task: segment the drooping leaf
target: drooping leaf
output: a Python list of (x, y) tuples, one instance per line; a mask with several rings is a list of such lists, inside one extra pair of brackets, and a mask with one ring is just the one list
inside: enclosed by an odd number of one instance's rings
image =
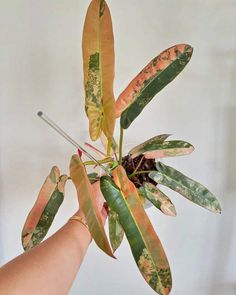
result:
[(113, 134), (115, 123), (115, 103), (113, 91), (114, 69), (114, 41), (112, 23), (109, 8), (104, 0), (92, 0), (87, 12), (84, 26), (82, 46), (83, 50), (84, 76), (84, 82), (86, 101), (85, 107), (89, 122), (90, 137), (94, 141), (98, 139), (102, 130), (108, 138), (111, 138)]
[(118, 249), (123, 239), (124, 235), (124, 231), (121, 225), (120, 226), (119, 218), (118, 214), (114, 211), (110, 209), (108, 214), (109, 230), (109, 234), (111, 245), (114, 253), (117, 249)]
[(97, 245), (101, 249), (110, 256), (114, 257), (105, 232), (104, 226), (102, 220), (101, 213), (98, 209), (95, 198), (93, 189), (88, 177), (84, 166), (79, 156), (74, 154), (71, 159), (70, 166), (70, 175), (73, 182), (76, 188), (78, 197), (79, 205), (84, 214), (91, 234)]
[(184, 44), (178, 44), (164, 51), (150, 62), (131, 82), (118, 98), (115, 105), (116, 117), (121, 116), (121, 124), (122, 128), (127, 129), (133, 121), (142, 111), (147, 104), (151, 101), (153, 97), (175, 78), (184, 68), (189, 61), (192, 55), (193, 49), (190, 45)]
[(166, 141), (162, 143), (152, 147), (151, 149), (147, 149), (144, 153), (145, 158), (148, 159), (158, 159), (167, 157), (171, 157), (187, 155), (193, 152), (194, 151), (194, 147), (189, 143), (184, 141), (180, 141), (174, 140), (172, 141)]
[(141, 273), (148, 284), (158, 293), (162, 295), (169, 294), (172, 283), (170, 270), (167, 258), (160, 241), (143, 207), (134, 184), (129, 180), (122, 166), (118, 166), (113, 172), (114, 182), (109, 176), (103, 176), (101, 179), (101, 189), (104, 196), (108, 203), (110, 208), (118, 214), (121, 225), (124, 230), (132, 251), (136, 263)]
[(160, 162), (157, 162), (157, 170), (159, 171), (154, 171), (149, 173), (149, 177), (158, 183), (168, 187), (182, 195), (191, 201), (204, 208), (216, 213), (221, 213), (221, 208), (219, 203), (215, 196), (205, 187), (201, 184), (186, 176), (180, 172), (169, 166), (167, 166)]
[(43, 240), (47, 233), (51, 225), (58, 210), (64, 199), (64, 188), (68, 177), (65, 175), (60, 176), (59, 168), (55, 166), (52, 169), (49, 175), (46, 179), (40, 191), (37, 199), (34, 205), (27, 218), (24, 226), (22, 232), (22, 244), (25, 251), (28, 250), (37, 245)]
[(153, 137), (139, 145), (131, 149), (128, 154), (133, 158), (134, 158), (146, 152), (147, 151), (155, 149), (156, 145), (159, 145), (163, 143), (170, 135), (171, 134), (163, 134)]
[(139, 188), (141, 191), (145, 196), (154, 206), (160, 210), (165, 214), (171, 216), (176, 216), (176, 211), (175, 207), (171, 201), (161, 190), (151, 183), (145, 182), (143, 186)]

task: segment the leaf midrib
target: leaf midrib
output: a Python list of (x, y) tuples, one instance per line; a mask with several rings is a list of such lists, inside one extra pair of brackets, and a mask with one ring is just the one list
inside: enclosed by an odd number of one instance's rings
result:
[[(151, 258), (153, 264), (156, 270), (159, 280), (161, 281), (159, 276), (157, 267), (153, 259), (151, 254), (150, 254), (151, 252), (148, 246), (147, 245), (142, 233), (139, 226), (138, 225), (131, 210), (129, 210), (129, 207), (128, 202), (127, 202), (121, 189), (119, 189), (122, 196), (124, 202), (134, 222), (134, 223), (138, 230), (143, 241), (145, 246), (149, 253), (149, 255)], [(138, 261), (137, 262), (138, 264)], [(161, 284), (162, 286), (162, 283)]]
[[(186, 186), (177, 181), (176, 179), (172, 178), (164, 173), (160, 171), (157, 172), (162, 174), (162, 176), (163, 176), (170, 180), (170, 181), (174, 181), (175, 183), (179, 185), (179, 183), (181, 187), (186, 188), (189, 193), (190, 191), (190, 194), (192, 194), (192, 190)], [(197, 196), (194, 191), (194, 197), (198, 197)], [(194, 182), (202, 186), (201, 184), (195, 181)], [(162, 185), (166, 186), (168, 185), (166, 185), (162, 183), (161, 183)], [(184, 194), (184, 198), (185, 196), (188, 200), (190, 198), (187, 198)], [(180, 192), (176, 192), (178, 193), (182, 195)], [(188, 176), (184, 176), (186, 177), (189, 179), (191, 179), (187, 177)]]
[(174, 61), (169, 64), (168, 65), (165, 69), (161, 70), (161, 73), (160, 73), (156, 75), (154, 75), (154, 77), (149, 79), (148, 83), (145, 86), (145, 87), (140, 90), (139, 93), (134, 100), (130, 104), (127, 108), (127, 111), (136, 101), (137, 103), (137, 101), (141, 95), (143, 91), (145, 91), (154, 80), (162, 76), (162, 75), (167, 68), (168, 68), (174, 63), (180, 59), (180, 57), (181, 57), (187, 52), (184, 52), (180, 54)]

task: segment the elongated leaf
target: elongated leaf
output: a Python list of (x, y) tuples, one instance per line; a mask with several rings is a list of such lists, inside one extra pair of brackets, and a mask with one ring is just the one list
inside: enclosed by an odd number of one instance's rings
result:
[(98, 209), (95, 198), (93, 189), (88, 177), (84, 166), (79, 156), (74, 154), (71, 159), (70, 166), (70, 175), (73, 182), (76, 188), (80, 207), (85, 215), (86, 220), (88, 224), (90, 232), (97, 245), (101, 249), (110, 256), (114, 257), (106, 235), (104, 227), (102, 220), (101, 214)]
[(146, 159), (155, 159), (169, 157), (181, 156), (189, 154), (193, 152), (194, 151), (194, 147), (189, 143), (184, 141), (180, 141), (174, 140), (172, 141), (166, 141), (161, 144), (158, 144), (154, 147), (153, 145), (153, 150), (148, 150), (148, 148), (144, 154), (144, 155)]
[(60, 176), (60, 172), (58, 167), (53, 167), (49, 175), (46, 179), (39, 193), (37, 200), (29, 214), (27, 218), (24, 226), (22, 232), (22, 244), (25, 251), (30, 249), (38, 244), (43, 240), (47, 233), (51, 225), (58, 210), (64, 199), (64, 187), (68, 177), (65, 175)]
[(146, 152), (147, 151), (153, 150), (157, 149), (155, 147), (158, 145), (162, 144), (170, 135), (171, 134), (162, 134), (151, 138), (139, 145), (130, 150), (128, 154), (131, 155), (132, 158), (134, 158)]
[(149, 173), (149, 177), (158, 183), (168, 187), (182, 195), (191, 201), (204, 208), (216, 213), (221, 213), (221, 208), (219, 203), (215, 196), (205, 187), (199, 183), (191, 179), (180, 172), (169, 166), (167, 166), (160, 162), (157, 162), (157, 170), (159, 171), (154, 171)]
[(193, 49), (190, 45), (184, 44), (178, 44), (164, 51), (150, 62), (131, 82), (118, 98), (115, 105), (116, 117), (121, 116), (121, 124), (122, 128), (127, 129), (133, 121), (142, 111), (147, 104), (151, 101), (153, 97), (175, 78), (184, 68), (189, 61), (192, 55)]
[(124, 235), (124, 231), (121, 225), (120, 226), (119, 218), (118, 214), (114, 211), (110, 209), (108, 214), (109, 230), (109, 235), (113, 251), (115, 252), (119, 247), (123, 239)]
[(169, 294), (171, 287), (171, 275), (168, 261), (160, 241), (156, 234), (154, 229), (141, 203), (136, 189), (133, 183), (128, 178), (123, 167), (119, 166), (114, 170), (113, 174), (115, 182), (109, 176), (103, 176), (101, 179), (101, 190), (111, 209), (118, 214), (121, 225), (124, 230), (130, 245), (136, 263), (141, 273), (148, 284), (158, 293), (162, 295), (165, 294)]
[(139, 188), (141, 191), (150, 202), (157, 208), (165, 214), (171, 216), (176, 216), (176, 211), (175, 207), (169, 198), (159, 189), (154, 185), (150, 183), (146, 182), (143, 186)]
[(82, 48), (83, 46), (84, 78), (84, 82), (86, 101), (85, 109), (89, 120), (89, 124), (90, 136), (92, 140), (97, 140), (100, 136), (102, 129), (108, 138), (111, 138), (113, 134), (115, 123), (115, 103), (113, 91), (114, 69), (114, 41), (111, 18), (109, 8), (104, 0), (92, 0), (87, 12), (84, 26)]

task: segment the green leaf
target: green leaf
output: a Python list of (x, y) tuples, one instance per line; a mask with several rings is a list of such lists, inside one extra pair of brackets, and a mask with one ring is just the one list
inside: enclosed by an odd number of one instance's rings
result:
[(141, 202), (137, 191), (133, 183), (128, 178), (123, 167), (119, 165), (113, 172), (114, 182), (113, 179), (107, 176), (102, 176), (100, 184), (102, 192), (111, 209), (118, 214), (120, 223), (124, 230), (132, 251), (133, 256), (140, 271), (146, 281), (157, 293), (162, 295), (169, 294), (171, 287), (171, 275), (168, 261), (160, 241), (145, 211)]
[(108, 241), (105, 231), (101, 215), (101, 213), (98, 209), (93, 189), (88, 177), (84, 166), (79, 156), (74, 154), (71, 159), (70, 166), (70, 175), (73, 182), (76, 188), (78, 197), (79, 205), (82, 210), (84, 214), (91, 234), (97, 245), (101, 249), (110, 256), (114, 258), (113, 253)]
[(92, 140), (97, 140), (102, 132), (103, 131), (108, 138), (112, 137), (115, 125), (115, 102), (113, 90), (114, 70), (114, 41), (111, 16), (108, 6), (104, 0), (92, 0), (88, 9), (84, 25), (82, 46), (83, 48), (84, 85), (85, 91), (85, 108), (89, 121), (89, 126), (90, 136)]
[(147, 151), (154, 150), (156, 146), (161, 144), (171, 135), (169, 134), (162, 134), (151, 138), (135, 147), (130, 150), (128, 154), (131, 155), (132, 158), (134, 158), (146, 152)]
[(117, 249), (118, 249), (123, 239), (124, 235), (124, 231), (121, 225), (120, 226), (119, 218), (118, 214), (114, 211), (110, 209), (108, 214), (109, 230), (109, 234), (111, 245), (114, 253)]
[(165, 214), (171, 216), (176, 216), (176, 211), (175, 207), (171, 201), (161, 190), (151, 183), (145, 182), (143, 186), (139, 188), (141, 191), (150, 202), (157, 208)]
[(144, 108), (153, 98), (160, 91), (176, 77), (184, 68), (189, 61), (192, 55), (193, 49), (190, 45), (184, 44), (178, 44), (164, 51), (158, 56), (153, 59), (131, 82), (118, 98), (115, 105), (116, 117), (121, 116), (120, 124), (123, 129), (127, 129)]
[(22, 244), (25, 251), (29, 250), (33, 247), (37, 245), (43, 240), (47, 233), (53, 221), (56, 214), (64, 199), (64, 190), (65, 184), (68, 178), (66, 175), (60, 176), (59, 168), (55, 166), (52, 169), (49, 175), (46, 179), (40, 191), (37, 199), (35, 204), (29, 214), (27, 218), (24, 226), (22, 232)]
[(182, 195), (191, 201), (204, 208), (216, 213), (221, 213), (221, 208), (219, 203), (215, 196), (205, 187), (199, 183), (191, 179), (180, 172), (169, 166), (167, 166), (160, 162), (157, 162), (157, 170), (159, 171), (154, 171), (149, 173), (149, 177), (158, 183), (168, 187)]

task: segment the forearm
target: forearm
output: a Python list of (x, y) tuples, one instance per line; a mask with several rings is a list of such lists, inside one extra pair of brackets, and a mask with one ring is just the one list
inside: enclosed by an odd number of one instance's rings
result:
[(87, 250), (88, 246), (91, 241), (91, 236), (87, 228), (79, 222), (72, 220), (74, 221), (70, 221), (51, 237), (28, 252), (17, 257), (5, 265), (0, 270), (0, 295), (13, 295), (32, 294), (36, 295), (40, 294), (49, 295), (67, 295)]

